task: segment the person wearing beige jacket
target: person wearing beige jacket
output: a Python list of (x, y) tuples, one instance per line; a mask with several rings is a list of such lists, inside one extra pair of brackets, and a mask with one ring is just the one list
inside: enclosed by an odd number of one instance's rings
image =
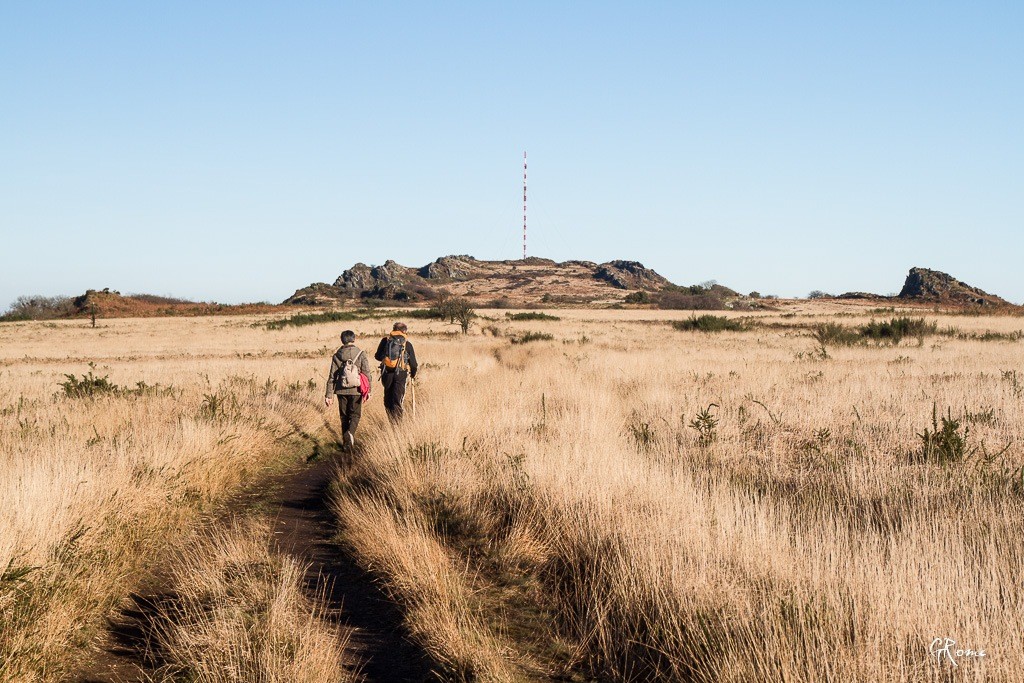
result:
[[(336, 395), (338, 400), (342, 431), (343, 445), (350, 450), (354, 447), (355, 440), (354, 436), (360, 420), (362, 403), (369, 399), (371, 369), (366, 353), (355, 345), (355, 332), (346, 329), (341, 335), (342, 346), (337, 350), (332, 358), (330, 371), (326, 381), (325, 405), (329, 407)], [(362, 381), (359, 375), (365, 376), (367, 381)], [(362, 387), (367, 387), (364, 395)]]

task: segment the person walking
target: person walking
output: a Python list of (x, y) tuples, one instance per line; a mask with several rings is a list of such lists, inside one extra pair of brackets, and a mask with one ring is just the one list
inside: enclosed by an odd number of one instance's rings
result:
[(361, 404), (370, 398), (370, 379), (371, 368), (365, 353), (355, 345), (355, 332), (346, 329), (340, 336), (342, 345), (334, 354), (326, 384), (325, 405), (330, 408), (335, 394), (338, 400), (342, 431), (343, 445), (350, 450), (354, 447), (356, 430), (361, 416)]
[(404, 410), (403, 406), (408, 378), (414, 379), (417, 373), (418, 365), (413, 346), (407, 338), (407, 327), (404, 323), (396, 322), (389, 336), (382, 338), (375, 355), (375, 359), (381, 362), (381, 380), (384, 390), (384, 403), (388, 416), (394, 423), (403, 418)]

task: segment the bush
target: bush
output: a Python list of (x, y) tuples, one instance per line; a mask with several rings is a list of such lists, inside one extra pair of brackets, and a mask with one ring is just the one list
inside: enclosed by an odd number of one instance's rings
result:
[(0, 319), (6, 321), (41, 320), (72, 316), (76, 313), (72, 298), (64, 296), (57, 296), (49, 297), (38, 295), (20, 296), (9, 306), (8, 310)]
[(720, 332), (721, 331), (742, 331), (746, 329), (745, 325), (741, 321), (728, 318), (723, 316), (705, 315), (698, 317), (694, 316), (686, 320), (676, 321), (672, 321), (672, 326), (676, 329), (682, 331)]
[(535, 341), (550, 341), (555, 338), (552, 334), (536, 332), (527, 332), (525, 334), (511, 337), (510, 340), (512, 344), (523, 344)]
[(332, 322), (353, 321), (365, 318), (367, 314), (350, 311), (330, 311), (322, 313), (304, 313), (296, 314), (288, 318), (270, 321), (265, 324), (267, 330), (279, 330), (291, 326), (298, 327)]
[(404, 316), (411, 319), (443, 319), (446, 317), (435, 307), (424, 309), (413, 309), (403, 312)]
[(623, 302), (627, 304), (646, 304), (651, 302), (651, 298), (647, 291), (639, 291), (628, 294), (624, 299)]
[(698, 412), (694, 419), (690, 421), (689, 427), (697, 432), (697, 442), (700, 447), (709, 447), (717, 438), (717, 432), (716, 430), (719, 420), (711, 411), (712, 408), (718, 408), (718, 404), (711, 403), (708, 407)]
[(857, 331), (849, 329), (841, 324), (831, 322), (816, 324), (812, 329), (812, 335), (821, 347), (832, 345), (851, 346), (861, 341), (861, 337)]
[(937, 405), (933, 403), (932, 424), (932, 429), (925, 428), (918, 436), (921, 440), (922, 448), (917, 454), (917, 460), (927, 463), (932, 463), (941, 465), (962, 460), (965, 456), (970, 454), (969, 441), (970, 428), (966, 425), (961, 433), (961, 421), (952, 418), (951, 411), (947, 409), (947, 416), (941, 417), (941, 429), (938, 424)]
[(931, 335), (937, 333), (937, 324), (928, 322), (923, 318), (915, 318), (901, 317), (879, 322), (873, 320), (860, 328), (861, 337), (878, 341), (889, 341), (894, 344), (898, 344), (904, 337), (911, 336), (920, 339), (927, 335)]
[(503, 296), (495, 299), (489, 302), (488, 307), (496, 309), (506, 309), (512, 307), (512, 302), (507, 296)]
[(833, 298), (834, 295), (825, 292), (820, 290), (812, 290), (807, 297), (808, 299), (812, 299)]
[(521, 313), (507, 313), (505, 314), (508, 319), (514, 321), (558, 321), (562, 319), (556, 316), (547, 314), (542, 312), (525, 312)]
[(676, 291), (664, 291), (659, 295), (658, 308), (666, 310), (721, 310), (725, 308), (724, 299), (708, 293), (698, 294), (687, 294)]
[(65, 374), (66, 380), (60, 384), (66, 397), (71, 398), (92, 398), (100, 395), (121, 393), (124, 389), (109, 381), (109, 375), (98, 377), (94, 375), (95, 364), (90, 363), (90, 370), (80, 378), (72, 374)]

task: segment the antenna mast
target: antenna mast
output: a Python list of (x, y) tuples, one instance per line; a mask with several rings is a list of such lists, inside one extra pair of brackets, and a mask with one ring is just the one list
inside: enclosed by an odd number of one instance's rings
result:
[(523, 177), (523, 259), (525, 260), (527, 256), (527, 154), (524, 150)]

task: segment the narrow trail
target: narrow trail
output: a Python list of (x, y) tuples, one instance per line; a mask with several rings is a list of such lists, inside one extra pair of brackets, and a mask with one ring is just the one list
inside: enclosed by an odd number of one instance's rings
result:
[(350, 649), (355, 660), (361, 662), (360, 672), (367, 683), (414, 683), (436, 680), (426, 655), (406, 637), (399, 610), (377, 585), (374, 580), (331, 540), (335, 530), (334, 517), (328, 507), (329, 488), (338, 464), (334, 459), (324, 459), (283, 482), (277, 499), (280, 505), (275, 532), (280, 549), (288, 554), (310, 564), (306, 579), (310, 594), (325, 593), (336, 624), (348, 633)]
[[(266, 493), (253, 499), (247, 495), (247, 508), (257, 502), (263, 514), (268, 513), (274, 525), (275, 550), (287, 554), (308, 566), (305, 581), (308, 596), (326, 599), (327, 614), (324, 618), (338, 628), (343, 639), (347, 639), (346, 660), (356, 663), (357, 680), (367, 683), (418, 683), (438, 680), (428, 656), (407, 637), (399, 610), (370, 576), (333, 539), (337, 526), (329, 506), (329, 492), (332, 479), (344, 462), (334, 456), (327, 456), (298, 470), (272, 478), (263, 489)], [(80, 683), (150, 683), (164, 662), (159, 652), (153, 649), (153, 616), (176, 597), (167, 587), (155, 582), (131, 596), (131, 603), (112, 618), (99, 655), (70, 680)]]

